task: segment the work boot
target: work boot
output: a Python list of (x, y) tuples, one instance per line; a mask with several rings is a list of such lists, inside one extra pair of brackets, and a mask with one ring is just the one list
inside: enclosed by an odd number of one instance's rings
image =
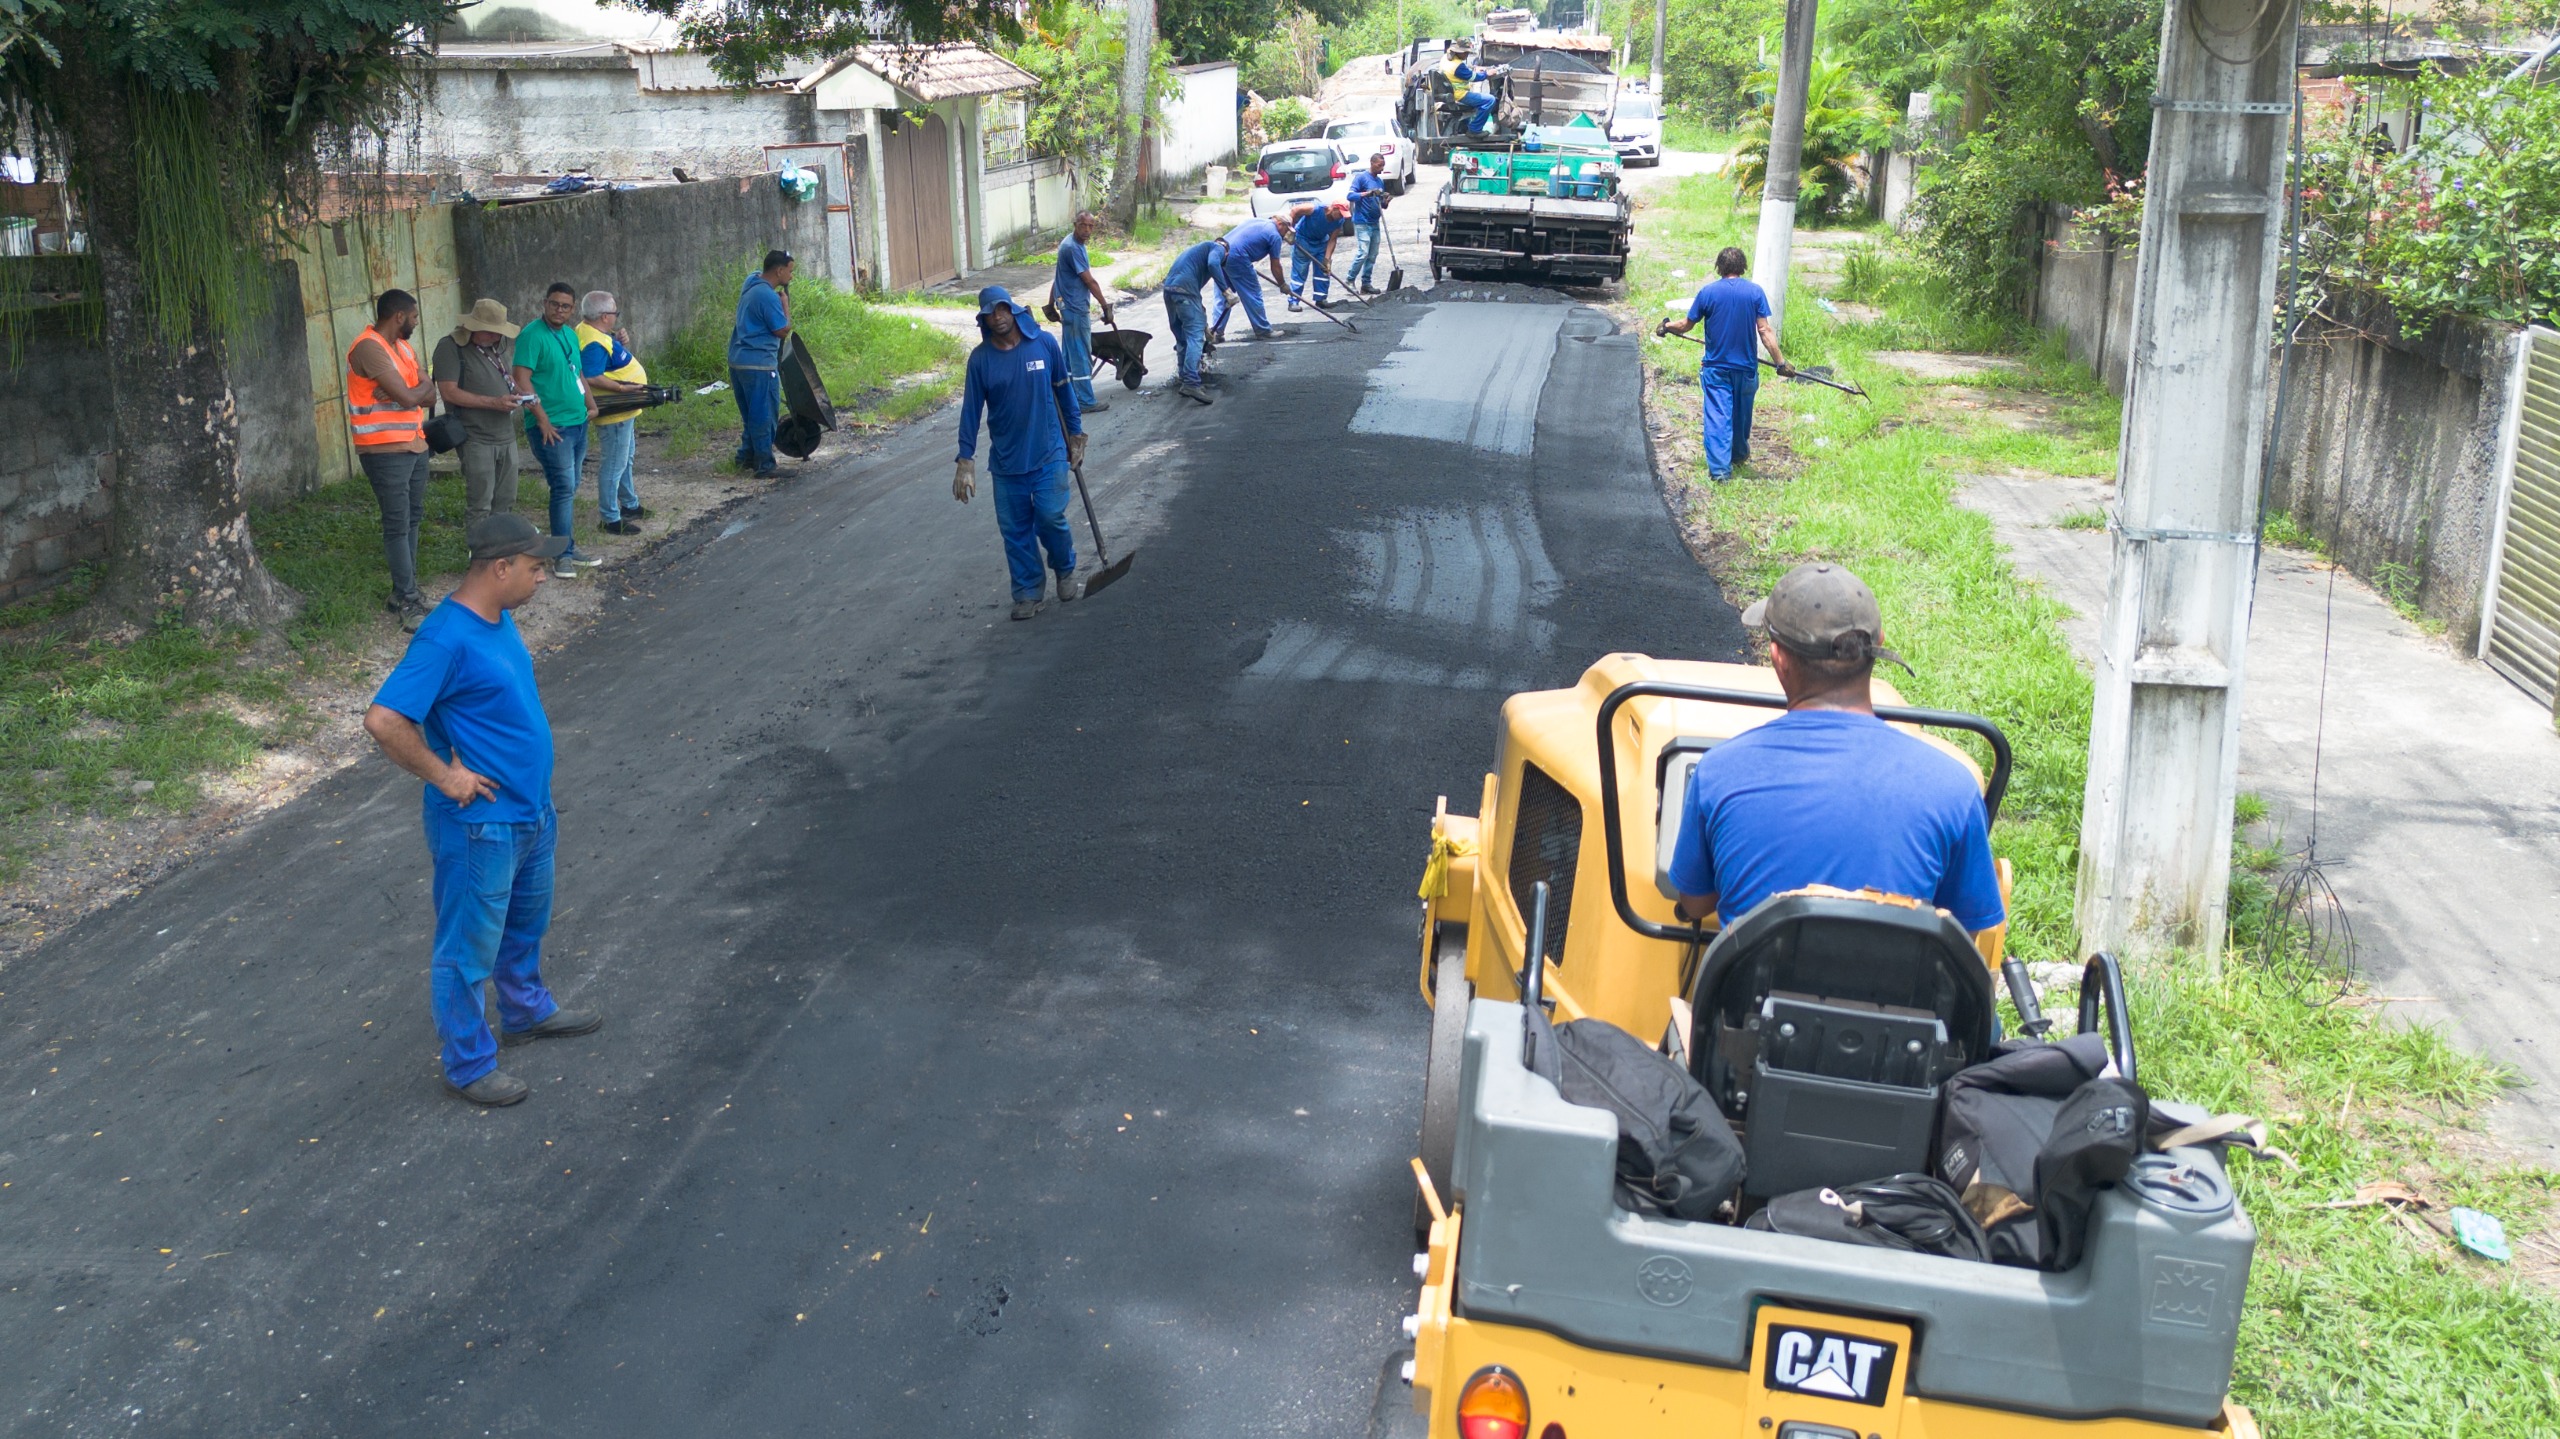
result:
[(1012, 621), (1024, 621), (1034, 617), (1042, 607), (1041, 601), (1036, 598), (1016, 599), (1009, 614)]
[(521, 1102), (529, 1095), (529, 1084), (501, 1071), (494, 1070), (468, 1085), (456, 1086), (448, 1080), (446, 1087), (460, 1098), (488, 1107), (501, 1107)]
[(1098, 397), (1089, 403), (1080, 404), (1079, 408), (1081, 413), (1102, 413), (1109, 409), (1109, 402)]
[(1213, 399), (1200, 384), (1193, 383), (1184, 383), (1177, 386), (1176, 394), (1204, 405), (1213, 404)]
[(1056, 600), (1060, 603), (1070, 603), (1081, 597), (1081, 587), (1073, 574), (1061, 572), (1055, 575)]
[(553, 560), (552, 574), (555, 579), (575, 579), (583, 577), (587, 572), (566, 555)]
[(561, 1008), (542, 1021), (526, 1029), (506, 1032), (502, 1037), (502, 1043), (511, 1044), (546, 1038), (579, 1036), (594, 1033), (603, 1023), (601, 1015), (593, 1011), (577, 1011)]
[(414, 633), (432, 611), (421, 595), (412, 595), (399, 603), (399, 622), (403, 630)]
[(1277, 339), (1281, 333), (1275, 328), (1252, 330), (1249, 337), (1258, 341), (1264, 341)]
[(1293, 296), (1287, 302), (1287, 311), (1291, 313), (1299, 313), (1302, 308), (1301, 300)]

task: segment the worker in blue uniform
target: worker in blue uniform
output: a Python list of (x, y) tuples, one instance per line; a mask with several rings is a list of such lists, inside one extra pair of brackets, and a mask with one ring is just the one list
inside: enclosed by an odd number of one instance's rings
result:
[(1070, 466), (1080, 464), (1085, 443), (1080, 414), (1063, 350), (1001, 286), (980, 290), (978, 324), (983, 338), (967, 360), (953, 491), (954, 499), (968, 504), (976, 491), (976, 446), (982, 413), (991, 432), (990, 476), (1011, 579), (1014, 621), (1031, 619), (1041, 608), (1046, 586), (1042, 560), (1044, 550), (1061, 604), (1078, 598), (1074, 542), (1066, 521)]
[(1260, 280), (1254, 267), (1257, 261), (1266, 265), (1275, 287), (1286, 290), (1287, 284), (1280, 267), (1279, 255), (1288, 247), (1290, 229), (1309, 207), (1301, 206), (1278, 215), (1250, 220), (1232, 230), (1223, 240), (1226, 250), (1220, 299), (1208, 323), (1212, 342), (1223, 342), (1230, 310), (1240, 304), (1256, 338), (1270, 338), (1275, 333), (1264, 309)]
[(1176, 393), (1203, 405), (1213, 403), (1203, 384), (1202, 360), (1208, 326), (1201, 292), (1217, 280), (1223, 268), (1224, 240), (1201, 241), (1182, 252), (1170, 266), (1162, 283), (1161, 293), (1170, 329), (1175, 339), (1179, 380)]
[(1469, 49), (1463, 42), (1453, 41), (1448, 47), (1442, 69), (1454, 98), (1471, 112), (1465, 126), (1467, 133), (1481, 135), (1488, 131), (1499, 102), (1494, 93), (1472, 89), (1473, 82), (1480, 80), (1497, 80), (1508, 71), (1506, 67), (1479, 68), (1468, 63)]
[(1658, 322), (1657, 334), (1684, 334), (1704, 323), (1704, 352), (1701, 359), (1702, 445), (1712, 481), (1728, 481), (1734, 466), (1748, 460), (1750, 428), (1758, 383), (1757, 346), (1765, 345), (1776, 372), (1790, 376), (1794, 369), (1783, 359), (1766, 294), (1756, 283), (1742, 277), (1747, 261), (1740, 247), (1726, 247), (1715, 261), (1719, 279), (1700, 288), (1682, 320)]
[(1293, 228), (1288, 309), (1293, 312), (1300, 311), (1311, 270), (1313, 274), (1312, 302), (1321, 310), (1329, 305), (1330, 265), (1333, 247), (1349, 224), (1352, 206), (1348, 201), (1339, 201), (1310, 210)]

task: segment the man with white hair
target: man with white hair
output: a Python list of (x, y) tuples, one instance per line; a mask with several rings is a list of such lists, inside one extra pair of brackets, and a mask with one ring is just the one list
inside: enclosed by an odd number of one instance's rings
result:
[[(577, 327), (582, 373), (587, 391), (599, 400), (607, 396), (643, 392), (647, 387), (647, 373), (628, 347), (627, 334), (616, 298), (609, 291), (589, 291), (580, 302), (582, 321)], [(601, 412), (591, 426), (599, 467), (597, 491), (600, 527), (610, 534), (633, 535), (641, 532), (636, 520), (646, 512), (637, 495), (633, 480), (638, 408)]]

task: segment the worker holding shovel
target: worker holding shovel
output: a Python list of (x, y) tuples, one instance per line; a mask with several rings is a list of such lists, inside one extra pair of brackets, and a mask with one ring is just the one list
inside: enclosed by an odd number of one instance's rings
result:
[(1700, 376), (1703, 405), (1703, 445), (1711, 480), (1728, 481), (1734, 466), (1748, 460), (1750, 423), (1758, 385), (1758, 345), (1764, 345), (1779, 375), (1795, 373), (1782, 355), (1765, 291), (1742, 276), (1747, 262), (1739, 247), (1726, 247), (1716, 258), (1717, 280), (1699, 289), (1682, 320), (1659, 322), (1656, 335), (1686, 334), (1703, 321), (1705, 328)]
[(976, 491), (976, 446), (982, 413), (991, 433), (990, 476), (1011, 579), (1014, 621), (1031, 619), (1041, 609), (1046, 585), (1041, 556), (1045, 553), (1061, 604), (1078, 599), (1075, 546), (1066, 520), (1070, 465), (1080, 464), (1085, 443), (1080, 414), (1063, 350), (1001, 286), (980, 290), (978, 324), (984, 338), (967, 361), (953, 498), (967, 504)]

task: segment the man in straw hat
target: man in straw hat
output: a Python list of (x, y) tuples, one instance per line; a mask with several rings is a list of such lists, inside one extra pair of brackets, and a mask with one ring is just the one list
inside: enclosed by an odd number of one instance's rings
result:
[(1980, 791), (1967, 769), (1943, 751), (1878, 719), (1873, 710), (1870, 679), (1878, 658), (1909, 666), (1882, 643), (1879, 602), (1859, 577), (1833, 564), (1811, 562), (1794, 568), (1741, 616), (1745, 626), (1769, 632), (1773, 668), (1789, 705), (1786, 713), (1705, 752), (1691, 772), (1669, 873), (1685, 919), (1715, 912), (1726, 926), (1770, 896), (1817, 883), (1852, 890), (1870, 888), (1931, 903), (1977, 934), (2006, 919)]
[(481, 298), (434, 349), (430, 374), (447, 409), (461, 420), (466, 438), (458, 451), (466, 490), (467, 524), (495, 511), (511, 511), (516, 497), (519, 459), (515, 415), (523, 401), (512, 382), (509, 344), (520, 329), (508, 321), (505, 305), (493, 298)]

